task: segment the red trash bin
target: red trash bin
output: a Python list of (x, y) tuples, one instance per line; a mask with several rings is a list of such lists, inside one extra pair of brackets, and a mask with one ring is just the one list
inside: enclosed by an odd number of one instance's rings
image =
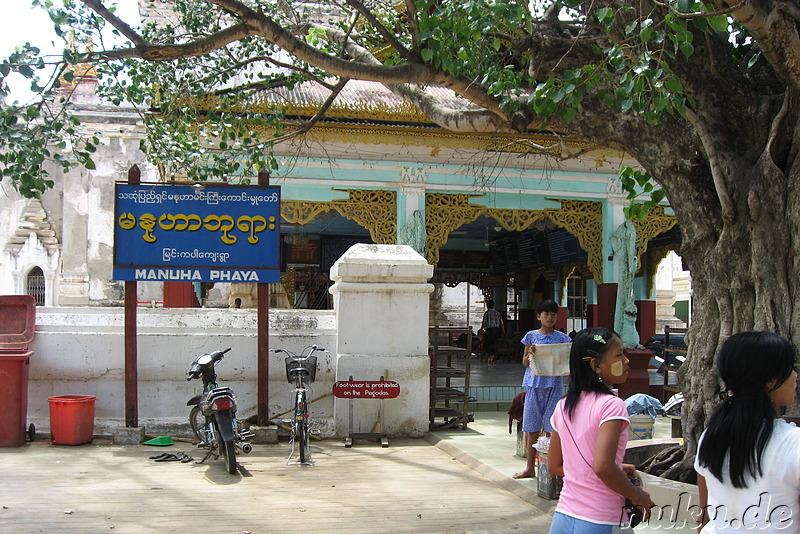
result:
[(35, 299), (27, 295), (0, 295), (0, 406), (4, 406), (0, 413), (0, 447), (14, 447), (23, 445), (26, 440), (26, 431), (29, 359), (33, 355), (33, 351), (28, 350), (28, 345), (33, 338), (35, 326)]
[(62, 395), (48, 398), (50, 410), (50, 416), (52, 444), (77, 445), (92, 442), (94, 426), (95, 396), (87, 395)]

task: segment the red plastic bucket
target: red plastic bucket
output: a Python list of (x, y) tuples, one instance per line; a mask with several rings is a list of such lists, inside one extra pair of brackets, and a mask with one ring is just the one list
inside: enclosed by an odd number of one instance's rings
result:
[(77, 445), (91, 442), (93, 438), (94, 424), (95, 396), (85, 395), (63, 395), (49, 397), (50, 417), (52, 444)]

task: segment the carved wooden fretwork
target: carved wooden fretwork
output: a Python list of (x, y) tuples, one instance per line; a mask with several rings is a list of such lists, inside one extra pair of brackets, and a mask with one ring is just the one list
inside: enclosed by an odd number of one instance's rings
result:
[(647, 249), (647, 244), (649, 240), (674, 227), (677, 223), (677, 218), (673, 215), (665, 214), (663, 206), (654, 206), (649, 212), (644, 221), (635, 218), (632, 221), (636, 230), (636, 251), (637, 263), (641, 266), (641, 258)]
[(550, 219), (557, 225), (567, 230), (577, 238), (582, 249), (586, 251), (588, 256), (587, 262), (595, 280), (598, 285), (603, 283), (603, 262), (602, 251), (603, 245), (602, 206), (600, 202), (572, 200), (558, 200), (561, 204), (561, 209), (550, 209), (546, 210)]
[(451, 232), (463, 225), (474, 221), (481, 213), (481, 207), (469, 204), (469, 198), (480, 195), (457, 194), (449, 194), (427, 193), (426, 198), (426, 213), (425, 224), (427, 237), (425, 247), (425, 257), (431, 265), (435, 265), (439, 259), (439, 250), (446, 242)]
[(290, 308), (294, 308), (295, 288), (295, 284), (296, 268), (293, 266), (288, 266), (286, 271), (281, 273), (280, 278), (280, 282), (283, 287), (289, 302)]
[(517, 210), (488, 207), (470, 204), (470, 198), (478, 195), (428, 193), (426, 197), (426, 224), (427, 240), (425, 250), (425, 258), (434, 265), (439, 261), (439, 250), (447, 241), (451, 232), (462, 226), (475, 220), (480, 216), (491, 218), (508, 231), (521, 231), (531, 228), (537, 221), (548, 219), (558, 226), (564, 228), (577, 237), (581, 246), (588, 253), (588, 264), (598, 284), (602, 283), (602, 204), (598, 202), (572, 200), (550, 199), (561, 203), (561, 209), (529, 210)]
[(396, 242), (397, 229), (396, 218), (397, 207), (396, 192), (383, 190), (335, 190), (349, 193), (348, 198), (330, 201), (303, 201), (281, 200), (281, 217), (285, 222), (300, 224), (306, 224), (320, 216), (334, 211), (366, 228), (374, 242), (380, 244), (392, 244)]

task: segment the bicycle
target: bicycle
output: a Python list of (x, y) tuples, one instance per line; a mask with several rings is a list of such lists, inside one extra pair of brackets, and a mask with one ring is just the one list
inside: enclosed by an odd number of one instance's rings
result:
[(287, 461), (287, 465), (291, 463), (297, 446), (299, 455), (299, 465), (313, 465), (310, 454), (309, 437), (311, 433), (307, 399), (310, 391), (308, 384), (314, 383), (317, 367), (317, 357), (313, 356), (313, 352), (325, 352), (325, 349), (313, 345), (304, 349), (299, 356), (289, 350), (281, 349), (275, 349), (271, 352), (288, 354), (285, 360), (287, 382), (294, 385), (292, 396), (294, 404), (293, 418), (290, 422), (291, 426), (291, 436), (290, 440), (292, 447)]

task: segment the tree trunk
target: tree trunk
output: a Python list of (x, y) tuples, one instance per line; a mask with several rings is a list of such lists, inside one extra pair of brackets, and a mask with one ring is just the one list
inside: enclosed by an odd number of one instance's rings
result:
[(739, 150), (732, 146), (721, 154), (722, 168), (726, 170), (725, 182), (734, 205), (733, 220), (723, 221), (720, 213), (715, 217), (699, 216), (716, 205), (700, 187), (670, 190), (670, 180), (664, 180), (664, 185), (681, 225), (683, 236), (681, 252), (689, 267), (692, 278), (692, 322), (688, 335), (688, 356), (679, 373), (679, 384), (685, 396), (682, 420), (688, 453), (683, 462), (665, 474), (668, 478), (685, 479), (683, 472), (690, 468), (697, 450), (697, 442), (718, 399), (720, 387), (715, 368), (715, 357), (722, 342), (733, 333), (749, 330), (770, 330), (799, 343), (800, 334), (796, 276), (800, 260), (798, 252), (798, 185), (800, 166), (797, 161), (798, 134), (797, 105), (782, 121), (778, 117), (771, 136), (769, 126), (762, 128), (764, 139), (755, 139), (747, 149)]

